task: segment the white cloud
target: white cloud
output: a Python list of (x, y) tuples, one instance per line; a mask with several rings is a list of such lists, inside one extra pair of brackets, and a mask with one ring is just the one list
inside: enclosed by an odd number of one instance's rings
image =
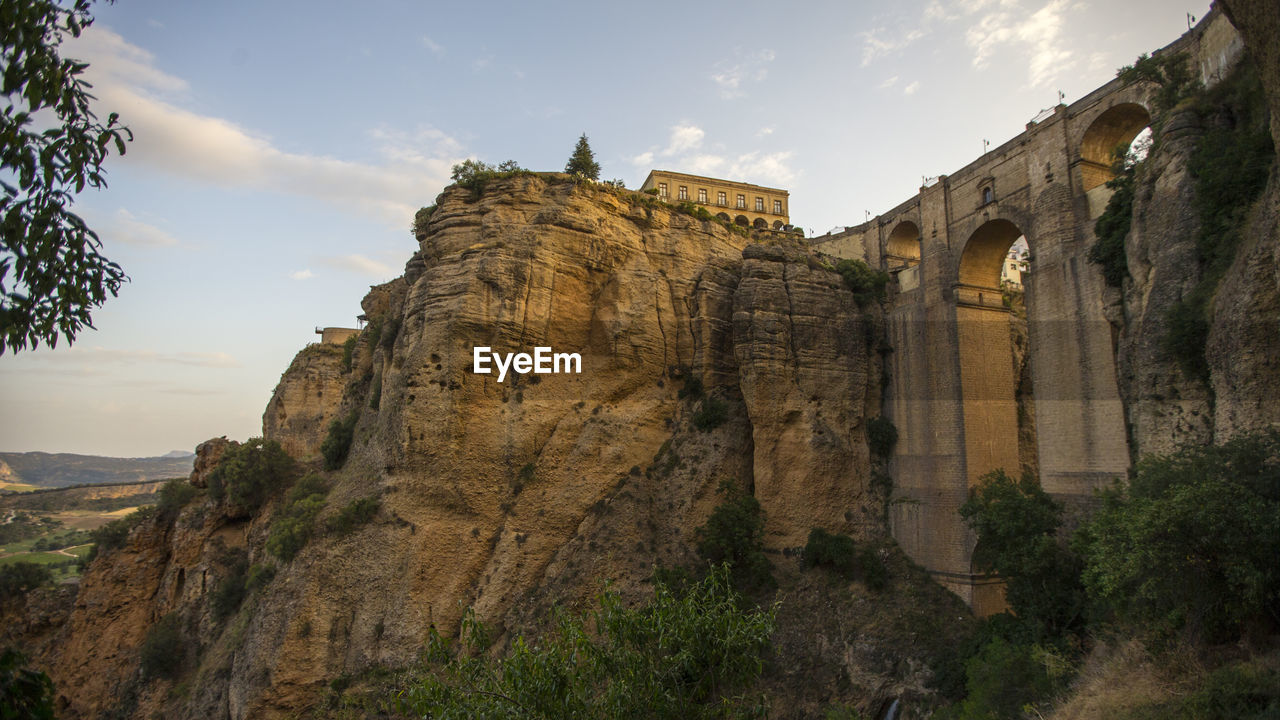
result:
[(71, 53), (92, 63), (87, 75), (102, 106), (117, 110), (136, 137), (121, 162), (140, 163), (171, 174), (207, 183), (309, 197), (362, 214), (374, 216), (394, 227), (402, 226), (418, 207), (434, 196), (449, 182), (450, 167), (465, 157), (458, 142), (429, 127), (410, 135), (382, 131), (373, 133), (385, 162), (378, 164), (349, 161), (323, 155), (286, 152), (276, 147), (270, 139), (226, 119), (194, 113), (158, 96), (186, 91), (187, 83), (154, 67), (152, 55), (97, 25), (85, 31)]
[(654, 153), (651, 151), (647, 151), (631, 158), (630, 161), (633, 165), (640, 167), (648, 166), (652, 164), (654, 159)]
[(1008, 45), (1025, 54), (1030, 84), (1041, 85), (1057, 77), (1075, 66), (1073, 55), (1061, 37), (1069, 0), (1051, 0), (1034, 11), (1026, 10), (1015, 0), (1002, 0), (998, 8), (984, 15), (965, 31), (965, 42), (974, 51), (973, 66), (980, 68), (986, 67), (995, 53)]
[(882, 89), (886, 89), (891, 87), (896, 84), (899, 79), (899, 76), (895, 75), (883, 81), (879, 86)]
[(694, 174), (713, 174), (724, 165), (725, 161), (723, 157), (707, 154), (700, 154), (686, 159), (681, 163), (681, 167)]
[(304, 269), (290, 273), (289, 277), (294, 280), (299, 281), (309, 279), (314, 277), (314, 273), (309, 269)]
[(424, 34), (421, 38), (422, 45), (438, 57), (445, 55), (445, 48), (431, 38), (425, 35)]
[(358, 254), (351, 254), (340, 256), (331, 256), (320, 258), (320, 262), (333, 268), (366, 276), (378, 279), (385, 279), (400, 274), (397, 270), (386, 264)]
[(924, 30), (917, 28), (904, 33), (896, 31), (891, 31), (884, 27), (880, 27), (858, 34), (863, 40), (863, 46), (861, 66), (865, 67), (880, 58), (900, 51), (926, 35)]
[(172, 235), (157, 227), (140, 220), (124, 208), (120, 208), (108, 219), (102, 223), (101, 233), (105, 241), (117, 241), (133, 245), (160, 247), (173, 246), (179, 243)]
[(914, 94), (918, 90), (920, 83), (919, 81), (914, 81), (903, 88), (903, 94), (909, 96)]
[(767, 76), (768, 71), (767, 66), (777, 57), (772, 49), (762, 49), (744, 56), (739, 50), (734, 59), (722, 61), (716, 64), (709, 78), (719, 86), (721, 98), (730, 99), (746, 96), (746, 92), (744, 87), (746, 83), (763, 81)]
[(689, 150), (699, 148), (706, 133), (701, 128), (691, 125), (678, 125), (672, 128), (668, 145), (662, 152), (662, 156), (671, 156)]
[(762, 127), (756, 134), (756, 138), (762, 138), (771, 135), (775, 132), (775, 127)]
[(753, 152), (740, 155), (727, 171), (732, 179), (742, 178), (749, 182), (756, 181), (781, 185), (789, 184), (796, 179), (797, 173), (787, 164), (792, 155), (788, 150), (765, 154)]

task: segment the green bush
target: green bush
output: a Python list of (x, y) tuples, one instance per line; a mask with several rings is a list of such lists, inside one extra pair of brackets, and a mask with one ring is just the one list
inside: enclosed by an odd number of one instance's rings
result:
[(241, 550), (228, 550), (218, 559), (222, 574), (210, 595), (210, 609), (215, 622), (221, 622), (238, 610), (246, 594), (248, 563), (247, 551)]
[(1026, 717), (1025, 710), (1046, 703), (1061, 686), (1049, 672), (1055, 658), (1051, 652), (1035, 645), (1012, 643), (996, 636), (966, 663), (966, 698), (962, 703), (942, 710), (934, 716), (942, 720), (1016, 720)]
[(706, 523), (695, 530), (695, 537), (699, 554), (713, 564), (728, 564), (737, 587), (749, 590), (770, 589), (777, 586), (772, 574), (772, 565), (763, 552), (763, 539), (765, 518), (759, 503), (753, 495), (739, 493), (734, 485), (725, 482), (719, 490), (727, 499), (715, 508)]
[(489, 654), (490, 635), (468, 610), (458, 648), (431, 632), (427, 654), (434, 671), (401, 695), (400, 713), (417, 717), (452, 718), (490, 718), (523, 717), (604, 719), (621, 718), (740, 718), (765, 716), (764, 698), (749, 692), (762, 672), (775, 623), (776, 607), (749, 610), (731, 587), (727, 570), (715, 567), (705, 579), (679, 594), (658, 583), (653, 599), (639, 608), (628, 608), (617, 594), (608, 591), (600, 597), (600, 610), (590, 616), (573, 616), (557, 610), (553, 630), (533, 641), (517, 636), (503, 658)]
[(309, 540), (314, 531), (315, 519), (324, 506), (328, 488), (323, 479), (318, 474), (308, 474), (291, 488), (280, 511), (272, 523), (266, 544), (267, 551), (284, 562), (291, 561)]
[(355, 349), (359, 339), (359, 334), (353, 334), (344, 341), (343, 346), (342, 366), (344, 371), (349, 373), (352, 369)]
[(0, 718), (32, 720), (55, 720), (54, 696), (56, 690), (47, 673), (26, 668), (27, 659), (15, 649), (7, 648), (0, 657)]
[(426, 233), (428, 224), (437, 207), (435, 204), (422, 208), (415, 213), (414, 220), (411, 229), (411, 233), (415, 238)]
[(1002, 470), (996, 470), (981, 477), (959, 512), (965, 521), (977, 534), (978, 542), (973, 552), (973, 562), (979, 569), (997, 572), (1006, 583), (1006, 600), (1018, 618), (1032, 629), (1032, 637), (1055, 638), (1080, 629), (1085, 619), (1086, 600), (1080, 578), (1082, 566), (1081, 558), (1058, 541), (1057, 532), (1062, 523), (1062, 507), (1043, 491), (1034, 476), (1028, 473), (1015, 481)]
[(1280, 575), (1276, 560), (1280, 555), (1280, 430), (1243, 437), (1219, 446), (1185, 448), (1170, 455), (1145, 458), (1138, 464), (1128, 487), (1104, 494), (1102, 506), (1083, 530), (1082, 545), (1086, 558), (1084, 581), (1091, 594), (1110, 606), (1121, 621), (1165, 635), (1181, 632), (1212, 641), (1237, 639), (1248, 625), (1280, 618)]
[(869, 546), (860, 547), (850, 536), (843, 534), (832, 534), (820, 528), (812, 528), (802, 555), (804, 567), (819, 567), (826, 568), (849, 580), (859, 579), (870, 589), (878, 591), (887, 587), (888, 576), (887, 569), (875, 549)]
[(1106, 187), (1112, 190), (1107, 206), (1095, 223), (1094, 230), (1097, 239), (1088, 252), (1087, 259), (1091, 262), (1099, 265), (1107, 285), (1120, 288), (1128, 274), (1125, 240), (1131, 228), (1135, 190), (1135, 167), (1130, 165), (1106, 183)]
[(184, 507), (199, 495), (200, 490), (191, 484), (187, 478), (175, 478), (166, 482), (160, 489), (158, 493), (157, 512), (160, 519), (164, 522), (172, 522), (180, 513)]
[(382, 376), (379, 372), (375, 377), (370, 387), (368, 395), (368, 405), (370, 409), (378, 410), (380, 406), (380, 400), (382, 392)]
[(338, 514), (328, 520), (328, 529), (332, 532), (339, 535), (345, 535), (372, 521), (379, 511), (381, 502), (378, 497), (370, 496), (353, 501), (341, 509)]
[(219, 463), (209, 475), (208, 485), (211, 497), (220, 500), (226, 498), (230, 506), (239, 514), (246, 515), (261, 505), (275, 489), (287, 485), (292, 478), (296, 468), (295, 462), (276, 441), (253, 438), (241, 445), (229, 447)]
[(872, 455), (882, 459), (889, 459), (898, 439), (897, 429), (889, 419), (882, 416), (878, 416), (868, 420), (866, 430), (868, 445)]
[(177, 613), (168, 613), (147, 631), (140, 649), (140, 665), (144, 678), (173, 678), (180, 674), (185, 656), (184, 640), (181, 625), (181, 620)]
[(321, 451), (324, 461), (324, 467), (328, 470), (335, 470), (341, 468), (345, 463), (354, 435), (354, 429), (359, 417), (354, 411), (346, 417), (332, 421), (326, 438), (321, 445)]
[(0, 566), (0, 600), (7, 600), (21, 597), (31, 590), (52, 582), (53, 578), (52, 572), (46, 565), (21, 561)]
[(274, 579), (277, 571), (275, 565), (264, 563), (256, 563), (249, 568), (245, 584), (247, 591), (253, 592), (265, 587)]
[(1163, 115), (1192, 93), (1198, 86), (1186, 52), (1152, 57), (1145, 53), (1139, 56), (1133, 65), (1125, 66), (1117, 71), (1117, 77), (1128, 84), (1143, 81), (1154, 83), (1159, 88), (1153, 99), (1156, 110)]
[(709, 431), (723, 424), (728, 419), (728, 403), (722, 399), (713, 395), (705, 397), (692, 416), (692, 422), (695, 428), (702, 431)]
[(491, 180), (533, 174), (527, 170), (522, 168), (514, 161), (506, 161), (496, 168), (481, 161), (468, 159), (461, 163), (453, 166), (451, 176), (457, 186), (471, 190), (473, 199), (479, 198), (488, 184)]
[(836, 272), (842, 276), (845, 285), (853, 294), (855, 301), (861, 308), (873, 301), (882, 301), (885, 297), (885, 290), (889, 277), (887, 273), (873, 269), (862, 260), (852, 259), (841, 259), (835, 267)]

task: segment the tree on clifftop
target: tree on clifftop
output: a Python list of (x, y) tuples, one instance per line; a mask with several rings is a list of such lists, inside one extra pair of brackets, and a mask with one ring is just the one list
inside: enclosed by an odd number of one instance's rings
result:
[(69, 209), (75, 192), (106, 186), (102, 164), (113, 146), (121, 155), (132, 136), (112, 112), (103, 124), (90, 108), (89, 84), (80, 78), (89, 64), (58, 56), (59, 46), (67, 33), (76, 38), (93, 20), (89, 13), (90, 0), (76, 0), (69, 8), (48, 0), (0, 0), (0, 56), (3, 60), (0, 90), (8, 104), (0, 113), (0, 173), (3, 195), (0, 199), (0, 353), (34, 347), (42, 341), (54, 346), (61, 335), (70, 343), (81, 328), (92, 327), (90, 310), (99, 306), (128, 279), (120, 267), (100, 254), (99, 236)]
[(595, 161), (593, 152), (589, 146), (587, 137), (584, 132), (580, 137), (572, 154), (565, 168), (566, 173), (579, 175), (592, 180), (598, 180), (600, 173), (600, 165)]

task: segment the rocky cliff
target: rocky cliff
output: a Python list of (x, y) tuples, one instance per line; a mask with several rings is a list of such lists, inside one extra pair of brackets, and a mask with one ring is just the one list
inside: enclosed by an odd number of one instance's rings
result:
[[(1274, 109), (1280, 86), (1275, 48), (1256, 40), (1266, 23), (1241, 31), (1250, 50), (1233, 73), (1217, 86), (1192, 92), (1180, 103), (1153, 119), (1158, 142), (1136, 172), (1131, 231), (1124, 244), (1129, 278), (1111, 310), (1118, 333), (1117, 349), (1120, 386), (1125, 402), (1133, 457), (1169, 451), (1181, 444), (1219, 442), (1280, 423), (1280, 409), (1268, 400), (1280, 387), (1280, 279), (1275, 268), (1280, 257), (1280, 179), (1274, 159), (1274, 138), (1280, 135)], [(1275, 23), (1274, 8), (1261, 12), (1247, 1), (1235, 16)]]
[[(203, 495), (175, 517), (146, 520), (123, 547), (94, 562), (65, 624), (36, 645), (36, 656), (56, 681), (66, 717), (95, 717), (115, 707), (126, 716), (270, 718), (311, 707), (331, 679), (414, 661), (430, 629), (454, 633), (467, 606), (500, 632), (537, 627), (551, 604), (590, 598), (606, 578), (633, 600), (647, 593), (655, 567), (695, 563), (694, 535), (728, 487), (756, 494), (766, 514), (766, 542), (780, 577), (799, 577), (798, 549), (813, 526), (882, 541), (882, 499), (873, 489), (863, 422), (880, 408), (879, 306), (860, 307), (836, 273), (793, 241), (756, 236), (678, 211), (652, 197), (548, 174), (493, 179), (483, 190), (451, 187), (440, 196), (402, 279), (372, 291), (363, 306), (369, 321), (346, 368), (340, 353), (321, 347), (302, 351), (283, 377), (264, 417), (264, 432), (302, 459), (315, 456), (333, 419), (353, 423), (354, 442), (343, 468), (326, 476), (331, 486), (311, 541), (290, 562), (278, 561), (264, 550), (268, 529), (283, 514), (280, 491), (246, 517)], [(860, 643), (853, 616), (890, 628), (926, 603), (891, 608), (813, 582), (807, 601), (846, 620), (815, 632), (795, 616), (786, 651), (845, 679), (810, 688), (798, 677), (795, 694), (815, 710), (845, 691), (850, 701), (877, 702), (888, 693), (925, 693), (925, 661), (900, 662), (947, 637), (946, 632)], [(476, 346), (507, 354), (542, 347), (581, 356), (581, 373), (485, 375), (472, 372)], [(187, 656), (181, 681), (157, 681), (138, 673), (142, 636), (165, 617), (179, 624)], [(884, 550), (908, 593), (962, 616), (954, 601)], [(274, 576), (223, 616), (226, 587), (247, 568), (272, 567)], [(363, 499), (377, 499), (372, 521), (351, 532), (324, 531), (342, 510)], [(223, 442), (204, 445), (192, 483), (201, 487)]]

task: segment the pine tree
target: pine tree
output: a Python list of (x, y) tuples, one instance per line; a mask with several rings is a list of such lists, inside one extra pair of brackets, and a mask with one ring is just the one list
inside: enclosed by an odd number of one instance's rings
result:
[(592, 180), (598, 180), (600, 173), (600, 167), (594, 158), (594, 154), (589, 146), (587, 137), (584, 132), (580, 137), (574, 151), (565, 168), (565, 173), (576, 174)]

